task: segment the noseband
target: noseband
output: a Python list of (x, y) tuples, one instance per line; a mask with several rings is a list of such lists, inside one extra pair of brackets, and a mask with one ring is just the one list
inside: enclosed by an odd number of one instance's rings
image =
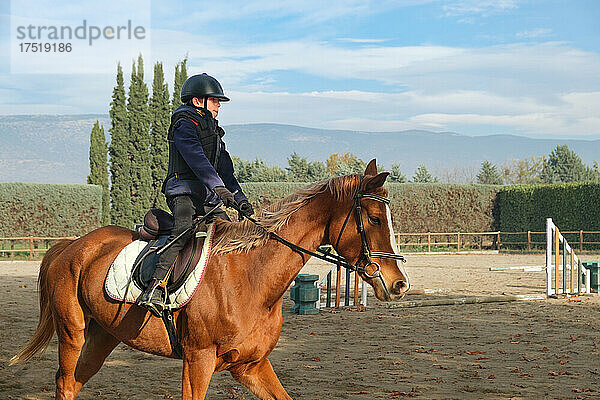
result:
[[(377, 195), (360, 193), (359, 188), (354, 196), (354, 203), (347, 215), (335, 245), (336, 250), (353, 211), (355, 211), (356, 227), (361, 239), (361, 253), (356, 262), (353, 264), (348, 263), (345, 258), (339, 255), (328, 252), (317, 253), (303, 248), (285, 239), (274, 232), (270, 232), (251, 216), (243, 216), (269, 233), (271, 237), (295, 251), (307, 254), (325, 261), (363, 274), (368, 278), (380, 278), (384, 284), (381, 274), (381, 268), (380, 264), (372, 260), (372, 258), (380, 258), (395, 259), (404, 262), (406, 261), (402, 255), (379, 251), (371, 251), (365, 229), (362, 217), (362, 212), (361, 199), (365, 199), (374, 200), (389, 205), (390, 199)], [(375, 267), (373, 273), (369, 272), (371, 266)], [(363, 180), (365, 176), (361, 176), (359, 187)]]

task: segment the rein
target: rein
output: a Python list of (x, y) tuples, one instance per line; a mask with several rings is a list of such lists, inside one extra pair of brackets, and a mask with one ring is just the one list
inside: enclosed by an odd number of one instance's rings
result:
[[(389, 206), (390, 200), (381, 196), (370, 194), (361, 194), (358, 189), (354, 197), (354, 203), (346, 217), (335, 246), (337, 248), (350, 218), (352, 211), (356, 211), (356, 220), (357, 230), (360, 234), (361, 238), (361, 254), (355, 264), (348, 263), (345, 258), (339, 255), (328, 252), (319, 253), (311, 251), (291, 242), (274, 232), (271, 232), (255, 219), (241, 212), (238, 207), (234, 207), (242, 215), (254, 224), (262, 229), (266, 232), (275, 240), (295, 251), (307, 254), (322, 260), (345, 268), (352, 271), (362, 273), (369, 278), (381, 278), (381, 268), (379, 263), (372, 261), (372, 258), (381, 258), (394, 259), (406, 262), (405, 258), (401, 255), (386, 252), (376, 251), (371, 251), (369, 245), (362, 217), (362, 207), (360, 201), (362, 199), (369, 199), (384, 203)], [(371, 265), (377, 268), (371, 273), (367, 270)], [(363, 260), (367, 263), (363, 266), (360, 265)], [(361, 176), (361, 184), (364, 177), (365, 176)]]

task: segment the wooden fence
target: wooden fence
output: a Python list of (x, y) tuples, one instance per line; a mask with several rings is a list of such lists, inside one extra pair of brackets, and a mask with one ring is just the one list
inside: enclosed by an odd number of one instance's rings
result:
[[(530, 251), (537, 249), (545, 249), (546, 243), (546, 232), (536, 232), (532, 231), (520, 232), (504, 232), (496, 231), (494, 232), (436, 232), (414, 233), (400, 233), (396, 234), (397, 242), (400, 248), (408, 249), (412, 247), (416, 247), (425, 251), (430, 252), (434, 249), (441, 247), (447, 248), (450, 247), (453, 251), (470, 250), (482, 250), (486, 249), (497, 250), (505, 248), (517, 246), (521, 249)], [(570, 243), (579, 244), (579, 251), (583, 251), (585, 246), (592, 245), (600, 245), (600, 231), (586, 231), (581, 230), (561, 232), (564, 236), (571, 235)], [(590, 235), (597, 235), (591, 240), (584, 240), (587, 234), (588, 239)]]
[[(546, 232), (536, 232), (532, 231), (520, 232), (496, 232), (436, 232), (414, 233), (397, 233), (396, 238), (400, 249), (408, 249), (416, 247), (420, 250), (430, 252), (440, 247), (450, 248), (454, 251), (483, 250), (487, 249), (496, 250), (515, 245), (524, 250), (546, 249)], [(36, 256), (47, 251), (53, 242), (63, 239), (74, 239), (78, 237), (43, 237), (30, 236), (26, 237), (0, 237), (0, 258), (8, 256), (13, 260), (16, 253), (27, 253), (29, 260), (33, 260)], [(574, 246), (578, 245), (580, 253), (589, 245), (600, 246), (600, 231), (586, 231), (581, 230), (561, 232)], [(585, 240), (586, 236), (595, 235), (594, 240)]]
[(0, 256), (5, 256), (10, 255), (10, 259), (14, 259), (15, 253), (28, 253), (28, 259), (33, 260), (38, 254), (46, 252), (54, 242), (64, 239), (77, 239), (77, 237), (46, 237), (29, 236), (25, 237), (0, 237)]

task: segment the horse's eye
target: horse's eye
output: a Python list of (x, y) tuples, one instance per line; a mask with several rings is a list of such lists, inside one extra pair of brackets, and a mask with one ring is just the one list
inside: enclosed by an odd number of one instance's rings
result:
[(381, 222), (379, 218), (375, 217), (373, 217), (369, 216), (369, 221), (374, 225), (379, 225), (377, 226), (381, 225)]

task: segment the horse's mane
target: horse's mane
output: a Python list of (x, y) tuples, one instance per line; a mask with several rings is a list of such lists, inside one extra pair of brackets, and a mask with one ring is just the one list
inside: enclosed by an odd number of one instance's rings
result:
[[(256, 218), (269, 232), (276, 232), (287, 223), (292, 214), (307, 204), (313, 198), (320, 193), (329, 192), (337, 201), (353, 195), (356, 191), (360, 182), (360, 175), (348, 175), (328, 179), (311, 184), (283, 199), (271, 205), (259, 213)], [(235, 251), (246, 251), (266, 243), (269, 237), (268, 233), (248, 220), (240, 222), (231, 222), (220, 220), (216, 224), (215, 243), (212, 250), (213, 254), (220, 254)]]

